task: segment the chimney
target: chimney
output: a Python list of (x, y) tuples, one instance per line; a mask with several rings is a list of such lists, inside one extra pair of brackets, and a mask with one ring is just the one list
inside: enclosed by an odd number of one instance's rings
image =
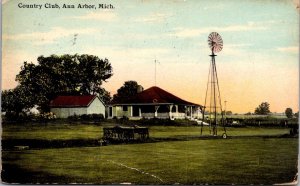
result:
[(145, 89), (140, 85), (138, 85), (137, 89), (137, 93), (139, 93), (143, 91)]

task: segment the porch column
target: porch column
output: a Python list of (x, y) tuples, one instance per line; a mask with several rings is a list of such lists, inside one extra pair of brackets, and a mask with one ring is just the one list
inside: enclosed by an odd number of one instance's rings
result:
[(140, 106), (139, 109), (139, 117), (142, 117), (142, 114)]
[(155, 106), (155, 111), (154, 116), (157, 117), (157, 110), (158, 110), (160, 106)]
[(191, 118), (193, 118), (193, 110), (191, 105), (190, 108), (191, 113), (189, 114), (191, 114)]
[(173, 105), (169, 105), (169, 116), (171, 119), (172, 115), (172, 111)]
[(198, 113), (198, 119), (201, 118), (202, 118), (202, 111), (200, 107), (199, 106), (197, 111)]

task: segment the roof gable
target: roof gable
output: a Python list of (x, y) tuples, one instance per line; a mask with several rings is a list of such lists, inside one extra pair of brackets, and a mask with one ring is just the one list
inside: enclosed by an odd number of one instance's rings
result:
[(55, 99), (50, 102), (50, 107), (88, 107), (93, 101), (97, 96), (95, 95), (85, 95), (81, 96), (59, 96), (55, 98)]
[(161, 104), (165, 104), (169, 103), (172, 104), (187, 105), (191, 105), (200, 106), (200, 105), (189, 102), (182, 99), (158, 87), (154, 86), (150, 88), (143, 91), (134, 96), (127, 99), (127, 100), (120, 103), (114, 103), (117, 104)]

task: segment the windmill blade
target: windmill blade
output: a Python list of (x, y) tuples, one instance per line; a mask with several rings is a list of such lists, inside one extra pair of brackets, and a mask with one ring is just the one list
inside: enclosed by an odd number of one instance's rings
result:
[(212, 51), (212, 52), (216, 53), (221, 51), (223, 48), (223, 41), (220, 35), (216, 32), (212, 32), (208, 37), (208, 44), (209, 46)]

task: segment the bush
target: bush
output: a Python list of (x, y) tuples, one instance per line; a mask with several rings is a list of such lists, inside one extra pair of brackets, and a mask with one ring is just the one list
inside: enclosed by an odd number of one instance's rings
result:
[(91, 118), (91, 116), (86, 114), (84, 114), (80, 116), (80, 119), (83, 120), (90, 120)]
[(69, 120), (73, 121), (77, 121), (81, 119), (80, 118), (78, 115), (71, 115), (73, 116), (69, 116), (68, 119)]
[(103, 114), (92, 114), (91, 117), (93, 120), (100, 121), (104, 120), (104, 118)]
[(16, 121), (16, 118), (17, 116), (15, 112), (6, 112), (6, 113), (2, 115), (2, 121), (5, 122), (11, 122)]
[(84, 114), (79, 116), (77, 115), (73, 115), (68, 117), (69, 120), (74, 121), (99, 121), (97, 122), (105, 120), (104, 119), (104, 115), (102, 114)]
[(16, 122), (20, 123), (32, 121), (42, 122), (46, 122), (51, 120), (55, 120), (56, 119), (56, 115), (54, 113), (50, 112), (43, 113), (41, 114), (37, 114), (27, 113), (23, 112), (19, 114), (17, 114), (14, 112), (7, 112), (3, 118), (3, 121), (6, 122)]
[(56, 119), (56, 115), (54, 113), (50, 112), (45, 112), (47, 113), (43, 113), (39, 115), (40, 118), (45, 120), (49, 120)]
[(161, 126), (182, 126), (193, 125), (197, 125), (197, 123), (196, 121), (192, 121), (185, 119), (178, 119), (174, 120), (168, 119), (150, 118), (151, 119), (142, 118), (141, 120), (133, 121), (139, 125), (147, 125), (156, 126), (154, 125)]

